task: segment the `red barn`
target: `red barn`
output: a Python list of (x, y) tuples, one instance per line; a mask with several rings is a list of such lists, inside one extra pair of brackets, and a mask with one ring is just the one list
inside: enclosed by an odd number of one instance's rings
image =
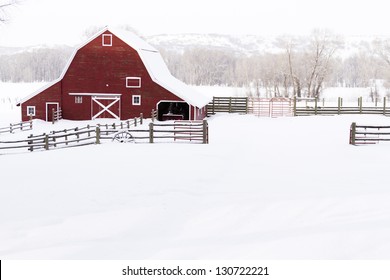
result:
[(98, 118), (130, 119), (139, 116), (141, 112), (147, 118), (153, 109), (159, 111), (159, 119), (180, 118), (188, 120), (204, 119), (206, 112), (206, 107), (211, 98), (203, 95), (172, 76), (158, 51), (153, 47), (132, 33), (125, 31), (106, 28), (76, 49), (59, 79), (38, 90), (20, 102), (23, 121), (27, 120), (31, 114), (34, 118), (51, 121), (53, 109), (62, 109), (62, 118), (72, 120), (92, 120)]

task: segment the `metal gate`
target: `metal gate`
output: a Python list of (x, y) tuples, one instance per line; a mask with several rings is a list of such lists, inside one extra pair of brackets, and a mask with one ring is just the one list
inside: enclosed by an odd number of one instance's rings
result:
[(249, 108), (250, 113), (260, 117), (274, 117), (289, 116), (293, 116), (293, 103), (291, 99), (287, 98), (281, 98), (277, 97), (275, 98), (250, 98), (248, 102)]

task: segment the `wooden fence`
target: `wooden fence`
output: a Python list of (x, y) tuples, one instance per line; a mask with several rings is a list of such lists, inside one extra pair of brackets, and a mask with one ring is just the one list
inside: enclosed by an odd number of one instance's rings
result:
[(106, 140), (124, 142), (143, 142), (147, 143), (184, 141), (198, 143), (208, 143), (209, 139), (208, 129), (208, 125), (207, 121), (176, 121), (172, 123), (150, 123), (148, 129), (138, 129), (137, 126), (143, 124), (143, 118), (141, 114), (141, 117), (123, 122), (110, 124), (72, 128), (58, 131), (52, 131), (46, 134), (36, 135), (30, 135), (27, 139), (15, 141), (0, 141), (0, 150), (7, 150), (28, 148), (28, 151), (46, 150), (69, 147), (81, 146), (95, 144), (100, 144), (102, 140)]
[(382, 141), (390, 141), (390, 126), (368, 126), (358, 125), (357, 126), (355, 122), (351, 124), (350, 131), (349, 144), (353, 145), (368, 144), (374, 144), (378, 143)]
[(204, 121), (187, 121), (159, 122), (157, 123), (153, 122), (149, 123), (148, 129), (138, 129), (134, 127), (130, 129), (122, 130), (115, 129), (101, 130), (100, 135), (100, 139), (107, 140), (111, 140), (122, 142), (152, 143), (163, 142), (174, 142), (178, 141), (185, 142), (202, 143), (206, 144), (209, 142), (208, 123), (205, 119)]
[(238, 113), (247, 114), (248, 112), (248, 98), (246, 97), (213, 97), (213, 101), (208, 104), (207, 106), (207, 110), (208, 114), (212, 114), (224, 112), (227, 113)]
[(320, 115), (331, 115), (354, 114), (375, 114), (386, 115), (390, 114), (390, 108), (387, 106), (386, 97), (383, 98), (382, 106), (378, 106), (378, 101), (372, 104), (375, 106), (363, 106), (363, 101), (362, 96), (358, 98), (357, 106), (343, 106), (343, 99), (339, 97), (338, 99), (337, 106), (323, 106), (317, 99), (313, 99), (311, 106), (305, 101), (306, 106), (299, 106), (298, 99), (296, 98), (293, 99), (293, 108), (294, 116)]
[(354, 114), (371, 114), (390, 115), (390, 107), (387, 107), (386, 97), (381, 100), (375, 99), (375, 101), (368, 105), (363, 105), (363, 98), (359, 97), (356, 106), (343, 106), (343, 98), (338, 98), (337, 105), (331, 106), (325, 106), (325, 101), (321, 102), (315, 98), (258, 98), (236, 97), (214, 97), (212, 102), (207, 105), (207, 109), (208, 115), (222, 112), (229, 113), (234, 113), (253, 114), (257, 116), (277, 117), (282, 116), (297, 116), (320, 115), (331, 115)]
[(60, 108), (56, 111), (53, 107), (52, 112), (52, 121), (53, 125), (56, 121), (58, 121), (62, 119), (62, 109)]
[(93, 144), (99, 144), (104, 134), (108, 139), (112, 139), (112, 135), (113, 133), (122, 129), (129, 129), (132, 127), (143, 123), (143, 116), (142, 115), (138, 118), (134, 118), (134, 119), (118, 123), (92, 126), (88, 125), (84, 127), (79, 127), (68, 129), (53, 131), (38, 135), (31, 135), (26, 138), (28, 139), (13, 141), (0, 141), (0, 150), (7, 150), (27, 148), (29, 151), (44, 150), (69, 147), (81, 146)]
[(13, 133), (17, 131), (21, 131), (32, 130), (33, 124), (31, 119), (30, 121), (11, 124), (10, 125), (6, 127), (0, 128), (0, 134), (9, 133)]

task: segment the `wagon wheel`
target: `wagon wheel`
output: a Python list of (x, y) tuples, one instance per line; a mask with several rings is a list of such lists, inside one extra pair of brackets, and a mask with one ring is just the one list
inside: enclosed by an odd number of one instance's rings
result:
[(113, 141), (116, 141), (122, 143), (134, 143), (135, 141), (134, 137), (132, 136), (130, 132), (126, 131), (121, 131), (117, 133), (113, 136)]

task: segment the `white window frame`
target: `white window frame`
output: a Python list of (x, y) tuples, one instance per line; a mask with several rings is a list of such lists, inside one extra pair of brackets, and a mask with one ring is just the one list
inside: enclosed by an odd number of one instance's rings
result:
[[(141, 77), (126, 77), (126, 88), (141, 88)], [(130, 81), (138, 81), (138, 85), (137, 86), (129, 85), (128, 82)]]
[[(132, 105), (139, 106), (141, 105), (141, 95), (132, 95)], [(139, 100), (139, 102), (136, 102), (136, 98), (140, 99)]]
[(83, 102), (83, 97), (81, 96), (75, 96), (75, 103), (78, 104), (82, 104)]
[[(27, 116), (31, 116), (29, 115), (34, 116), (36, 115), (36, 106), (27, 106)], [(31, 115), (30, 112), (30, 108), (33, 112)]]
[[(103, 34), (102, 37), (102, 46), (112, 46), (112, 34)], [(105, 43), (105, 39), (106, 37), (110, 38), (109, 41), (111, 43), (107, 44)]]

